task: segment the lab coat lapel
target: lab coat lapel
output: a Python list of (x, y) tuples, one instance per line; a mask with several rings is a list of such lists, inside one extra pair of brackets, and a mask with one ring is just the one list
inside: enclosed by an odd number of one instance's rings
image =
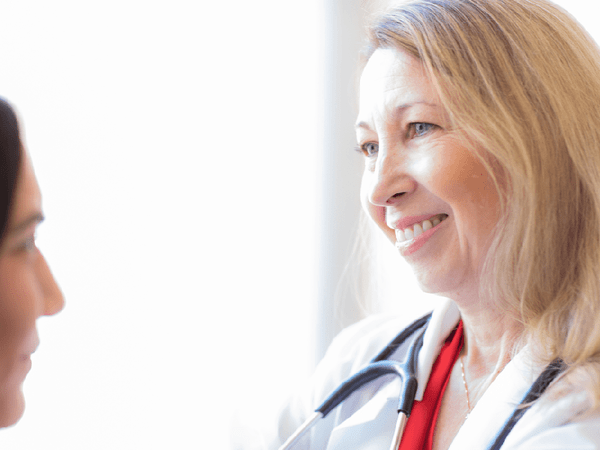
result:
[(451, 332), (457, 325), (460, 319), (460, 313), (455, 303), (449, 299), (445, 299), (433, 312), (433, 313), (424, 336), (423, 346), (419, 354), (417, 372), (418, 390), (417, 388), (416, 400), (421, 401), (431, 373), (432, 367), (438, 356), (445, 341)]
[(389, 448), (392, 439), (397, 417), (398, 395), (400, 387), (400, 381), (396, 379), (381, 389), (361, 408), (332, 431), (327, 450), (346, 450), (353, 448), (364, 450), (377, 450)]

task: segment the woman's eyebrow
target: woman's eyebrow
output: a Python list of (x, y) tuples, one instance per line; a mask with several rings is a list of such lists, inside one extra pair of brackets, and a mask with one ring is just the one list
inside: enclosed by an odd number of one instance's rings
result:
[(29, 216), (25, 219), (19, 223), (9, 228), (8, 233), (11, 234), (17, 234), (31, 226), (33, 224), (39, 224), (45, 219), (44, 215), (40, 212), (35, 212)]
[(365, 122), (364, 121), (360, 121), (355, 124), (355, 127), (356, 129), (361, 128), (370, 130), (371, 129), (369, 125)]

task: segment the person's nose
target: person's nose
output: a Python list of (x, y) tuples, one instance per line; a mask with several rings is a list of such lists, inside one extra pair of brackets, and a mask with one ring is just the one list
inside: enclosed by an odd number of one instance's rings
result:
[(408, 167), (407, 155), (400, 150), (396, 149), (387, 149), (380, 146), (380, 150), (375, 165), (369, 195), (369, 200), (373, 205), (387, 207), (392, 206), (402, 201), (402, 199), (415, 190), (416, 186), (416, 182), (409, 172)]
[(42, 315), (50, 316), (59, 313), (64, 307), (64, 297), (43, 255), (40, 253), (38, 273), (44, 303)]

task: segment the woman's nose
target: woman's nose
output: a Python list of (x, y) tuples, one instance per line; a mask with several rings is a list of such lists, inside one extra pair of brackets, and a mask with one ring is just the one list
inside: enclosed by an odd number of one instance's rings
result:
[(39, 280), (42, 288), (42, 294), (44, 297), (43, 314), (48, 316), (56, 314), (64, 308), (64, 297), (43, 255), (40, 254)]
[(416, 183), (407, 170), (407, 165), (406, 156), (399, 152), (388, 152), (380, 150), (375, 166), (370, 193), (369, 194), (369, 201), (374, 205), (387, 207), (397, 203), (404, 197), (415, 189)]

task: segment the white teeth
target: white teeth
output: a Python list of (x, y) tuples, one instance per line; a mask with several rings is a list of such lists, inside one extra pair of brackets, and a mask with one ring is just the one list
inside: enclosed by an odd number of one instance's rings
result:
[(436, 216), (432, 219), (426, 220), (419, 224), (415, 224), (413, 228), (408, 228), (403, 230), (395, 229), (397, 243), (400, 243), (411, 240), (419, 236), (424, 232), (429, 230), (441, 223), (447, 216), (446, 214)]
[(395, 229), (396, 237), (397, 242), (402, 242), (406, 240), (405, 235), (403, 230)]
[(414, 236), (415, 238), (423, 233), (423, 229), (420, 224), (415, 224), (414, 229)]

